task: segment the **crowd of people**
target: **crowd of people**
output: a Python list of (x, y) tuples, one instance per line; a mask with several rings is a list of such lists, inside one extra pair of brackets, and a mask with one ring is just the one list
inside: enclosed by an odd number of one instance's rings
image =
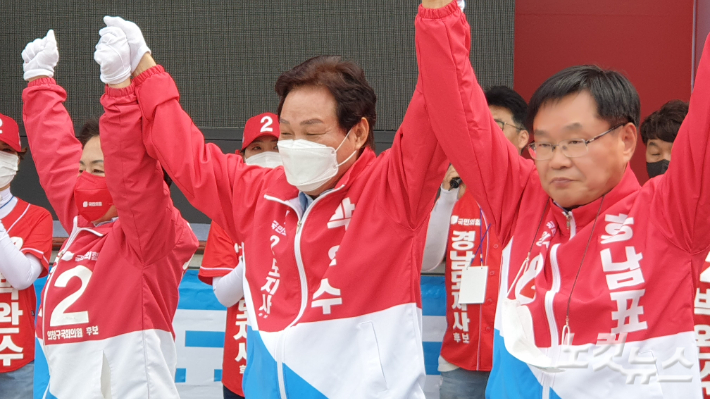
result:
[[(178, 398), (173, 320), (178, 302), (178, 286), (199, 242), (169, 196), (172, 181), (212, 223), (199, 275), (227, 310), (223, 366), (223, 398), (424, 398), (424, 356), (422, 346), (421, 273), (444, 263), (447, 326), (439, 359), (440, 398), (702, 398), (710, 345), (710, 272), (704, 266), (710, 250), (710, 161), (710, 60), (701, 60), (690, 104), (672, 100), (641, 122), (639, 93), (621, 73), (592, 66), (569, 67), (546, 80), (528, 102), (504, 85), (481, 89), (470, 62), (470, 29), (459, 3), (448, 0), (423, 0), (415, 22), (419, 76), (410, 105), (390, 149), (375, 156), (376, 95), (358, 64), (333, 56), (316, 56), (283, 73), (276, 82), (277, 112), (260, 114), (246, 121), (241, 151), (229, 155), (208, 142), (179, 103), (179, 89), (167, 70), (156, 63), (138, 25), (118, 17), (105, 17), (94, 57), (106, 86), (101, 119), (87, 122), (77, 136), (64, 104), (67, 94), (53, 77), (60, 56), (53, 30), (24, 49), (23, 122), (41, 184), (61, 225), (71, 234), (51, 263), (52, 219), (48, 211), (14, 197), (9, 189), (24, 154), (16, 121), (0, 114), (0, 397), (31, 398), (35, 335), (46, 357), (51, 375), (45, 398)], [(649, 181), (642, 186), (629, 166), (640, 135), (645, 147)], [(37, 315), (33, 282), (48, 274)]]

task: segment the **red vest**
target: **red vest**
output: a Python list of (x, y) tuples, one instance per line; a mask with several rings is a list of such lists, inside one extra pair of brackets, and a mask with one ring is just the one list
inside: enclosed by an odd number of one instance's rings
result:
[[(450, 363), (467, 370), (490, 371), (492, 367), (493, 332), (499, 283), (499, 274), (502, 248), (478, 205), (472, 195), (465, 193), (454, 207), (450, 223), (445, 272), (447, 300), (447, 328), (442, 345), (441, 356)], [(479, 305), (463, 304), (458, 303), (462, 271), (469, 263), (473, 266), (488, 266), (488, 277), (485, 303)]]
[[(15, 371), (34, 360), (35, 350), (35, 338), (34, 325), (36, 302), (35, 290), (33, 286), (18, 291), (11, 286), (0, 273), (0, 373)], [(43, 268), (41, 276), (47, 275), (48, 261), (51, 254), (52, 238), (52, 218), (48, 211), (40, 207), (35, 206), (18, 199), (14, 209), (4, 218), (2, 222), (13, 242), (23, 253), (35, 255), (40, 261)]]
[[(246, 368), (246, 346), (247, 324), (246, 304), (243, 297), (237, 304), (227, 309), (222, 378), (223, 385), (236, 394), (243, 396), (242, 382), (244, 372)], [(236, 267), (239, 261), (239, 248), (222, 228), (212, 223), (205, 249), (201, 267), (198, 276), (200, 280), (208, 284), (212, 284), (212, 277), (223, 277)]]

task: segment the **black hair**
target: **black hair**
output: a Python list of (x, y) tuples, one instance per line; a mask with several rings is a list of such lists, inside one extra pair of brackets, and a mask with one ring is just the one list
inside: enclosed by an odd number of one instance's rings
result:
[(363, 69), (356, 63), (344, 60), (338, 56), (330, 56), (320, 55), (312, 58), (283, 73), (277, 80), (275, 88), (280, 100), (277, 113), (280, 117), (286, 97), (293, 89), (310, 86), (323, 87), (327, 88), (336, 101), (336, 115), (338, 119), (339, 126), (348, 131), (365, 117), (369, 124), (368, 140), (362, 150), (367, 146), (375, 150), (374, 127), (377, 119), (376, 110), (376, 94), (365, 77)]
[(95, 137), (99, 137), (99, 121), (97, 118), (93, 118), (86, 121), (84, 124), (77, 137), (83, 148), (88, 141)]
[(603, 69), (593, 65), (582, 65), (567, 68), (557, 73), (545, 81), (535, 92), (530, 100), (526, 122), (527, 129), (532, 132), (533, 122), (540, 108), (551, 102), (556, 102), (571, 94), (587, 91), (596, 102), (598, 117), (606, 121), (612, 126), (622, 123), (632, 123), (638, 127), (640, 119), (640, 101), (639, 96), (635, 88), (627, 78), (617, 71)]
[(689, 107), (688, 103), (678, 100), (671, 100), (665, 104), (658, 110), (649, 115), (642, 123), (640, 127), (641, 136), (644, 144), (647, 144), (648, 140), (654, 139), (658, 139), (663, 141), (672, 143), (675, 139), (682, 123), (688, 113)]
[(528, 106), (527, 104), (521, 95), (512, 89), (506, 86), (493, 86), (485, 90), (485, 95), (488, 105), (500, 107), (506, 109), (511, 112), (513, 120), (518, 127), (523, 127), (526, 121)]

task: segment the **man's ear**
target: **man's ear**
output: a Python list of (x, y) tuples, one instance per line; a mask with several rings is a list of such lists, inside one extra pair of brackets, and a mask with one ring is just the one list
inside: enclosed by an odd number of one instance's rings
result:
[(370, 132), (369, 131), (369, 123), (366, 118), (363, 117), (351, 130), (351, 134), (354, 138), (354, 142), (356, 150), (360, 150), (367, 143)]
[(523, 152), (521, 151), (528, 145), (530, 137), (528, 131), (524, 129), (519, 132), (518, 138), (518, 142), (516, 146), (519, 150), (519, 152)]
[(638, 134), (636, 126), (632, 123), (628, 123), (620, 128), (619, 136), (623, 145), (622, 152), (624, 159), (624, 163), (628, 163), (633, 156), (637, 144)]

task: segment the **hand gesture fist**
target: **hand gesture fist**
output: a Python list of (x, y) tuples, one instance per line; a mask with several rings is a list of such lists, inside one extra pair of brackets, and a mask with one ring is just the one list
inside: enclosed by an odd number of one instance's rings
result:
[(99, 31), (101, 38), (96, 46), (96, 50), (94, 56), (95, 61), (100, 65), (101, 73), (100, 77), (101, 81), (107, 84), (117, 84), (122, 82), (129, 78), (131, 73), (130, 62), (130, 48), (125, 34), (121, 29), (114, 27), (105, 27)]
[(120, 17), (115, 17), (105, 16), (104, 19), (105, 24), (109, 27), (115, 27), (119, 28), (124, 32), (130, 47), (130, 62), (131, 72), (135, 71), (141, 59), (145, 53), (151, 53), (150, 49), (147, 45), (140, 29), (136, 24), (130, 21), (127, 21)]
[(40, 77), (53, 77), (54, 73), (54, 67), (57, 65), (59, 57), (56, 40), (53, 30), (49, 29), (45, 37), (36, 39), (28, 44), (22, 52), (24, 76), (24, 79), (28, 81), (33, 78)]

